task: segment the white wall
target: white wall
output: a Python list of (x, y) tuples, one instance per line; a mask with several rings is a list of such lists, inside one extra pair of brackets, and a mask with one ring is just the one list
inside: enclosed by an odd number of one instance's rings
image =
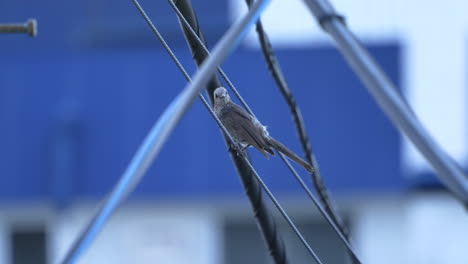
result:
[(465, 209), (450, 196), (439, 194), (420, 194), (411, 196), (405, 199), (373, 200), (368, 200), (358, 205), (354, 221), (356, 228), (353, 235), (362, 259), (363, 263), (377, 263), (381, 264), (400, 263), (443, 264), (447, 263), (456, 264), (466, 264), (468, 259), (468, 215)]
[[(183, 205), (168, 207), (162, 207), (144, 203), (137, 205), (127, 205), (120, 209), (107, 224), (96, 240), (83, 256), (78, 263), (96, 264), (107, 263), (125, 264), (130, 263), (170, 263), (217, 264), (221, 262), (222, 246), (220, 234), (220, 224), (216, 216), (211, 210), (200, 208), (187, 207)], [(53, 258), (57, 261), (61, 259), (78, 233), (90, 219), (92, 206), (73, 207), (65, 213), (58, 215), (52, 224), (53, 228), (51, 243), (51, 250)]]
[[(255, 225), (247, 200), (242, 199), (231, 203), (220, 202), (200, 203), (185, 201), (155, 205), (150, 203), (125, 204), (110, 221), (78, 263), (188, 263), (219, 264), (223, 263), (223, 220), (228, 219), (244, 219), (248, 223)], [(342, 197), (353, 224), (352, 236), (356, 251), (364, 263), (453, 264), (466, 264), (468, 259), (468, 213), (458, 202), (448, 195), (435, 193), (420, 194), (392, 196), (384, 197), (380, 194), (358, 198), (354, 197)], [(56, 213), (45, 206), (30, 206), (24, 205), (0, 207), (0, 264), (10, 264), (10, 245), (9, 237), (12, 227), (27, 229), (33, 229), (48, 223), (49, 239), (49, 263), (58, 263), (78, 233), (89, 220), (95, 205), (72, 206), (64, 212)], [(293, 219), (303, 223), (308, 219), (314, 222), (321, 217), (306, 199), (288, 201), (283, 198), (283, 204)], [(258, 250), (265, 250), (264, 244), (258, 244)], [(288, 227), (284, 232), (290, 232)], [(277, 223), (284, 223), (281, 219)]]

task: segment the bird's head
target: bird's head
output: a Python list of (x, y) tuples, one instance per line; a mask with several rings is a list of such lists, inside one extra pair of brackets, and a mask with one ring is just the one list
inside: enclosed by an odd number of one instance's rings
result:
[(230, 97), (227, 91), (224, 87), (218, 87), (214, 92), (214, 100), (215, 104), (222, 105), (223, 105), (229, 102), (230, 101)]

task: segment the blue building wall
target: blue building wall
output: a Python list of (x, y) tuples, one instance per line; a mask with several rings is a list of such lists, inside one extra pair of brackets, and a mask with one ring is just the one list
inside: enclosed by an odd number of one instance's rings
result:
[[(107, 193), (120, 176), (145, 135), (166, 106), (185, 85), (185, 80), (152, 34), (130, 1), (89, 1), (73, 2), (17, 0), (0, 3), (0, 9), (6, 10), (1, 22), (21, 21), (34, 16), (39, 22), (39, 35), (34, 40), (22, 35), (0, 35), (0, 120), (2, 127), (0, 134), (0, 199), (24, 199), (47, 198), (62, 201), (83, 197), (99, 197)], [(334, 192), (376, 191), (400, 191), (407, 186), (400, 170), (400, 138), (337, 51), (332, 47), (277, 49), (284, 72), (301, 108), (324, 179)], [(196, 197), (241, 195), (243, 191), (217, 126), (198, 100), (185, 116), (136, 192), (133, 197)], [(266, 68), (260, 51), (241, 47), (225, 61), (224, 69), (273, 136), (301, 154), (301, 150), (288, 110)], [(167, 3), (142, 2), (189, 72), (194, 74), (195, 68), (174, 15)], [(212, 46), (229, 25), (226, 3), (203, 0), (194, 3), (208, 41)], [(275, 192), (291, 193), (300, 189), (278, 157), (266, 161), (259, 153), (251, 152), (259, 172)], [(399, 83), (399, 43), (368, 47), (395, 83)]]

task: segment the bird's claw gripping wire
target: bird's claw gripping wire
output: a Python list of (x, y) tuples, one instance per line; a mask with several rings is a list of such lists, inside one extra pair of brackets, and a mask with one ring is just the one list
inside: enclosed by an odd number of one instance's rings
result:
[(236, 155), (240, 156), (243, 155), (246, 148), (247, 147), (244, 147), (239, 143), (235, 141), (231, 141), (233, 142), (230, 142), (228, 149), (229, 152), (233, 151)]

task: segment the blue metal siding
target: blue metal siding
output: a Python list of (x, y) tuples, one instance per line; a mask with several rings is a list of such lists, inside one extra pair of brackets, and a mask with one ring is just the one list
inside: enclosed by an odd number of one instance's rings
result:
[[(8, 4), (11, 10), (3, 19), (15, 21), (28, 17), (38, 17), (40, 34), (36, 40), (22, 36), (1, 36), (0, 85), (0, 121), (3, 125), (0, 135), (0, 198), (14, 199), (51, 198), (61, 201), (84, 196), (101, 196), (109, 190), (120, 176), (148, 130), (173, 97), (185, 86), (185, 80), (155, 40), (151, 38), (149, 30), (130, 3), (106, 9), (105, 2), (97, 4), (101, 9), (96, 9), (93, 1), (71, 4), (51, 1), (49, 5), (26, 1), (16, 1)], [(301, 108), (326, 183), (336, 192), (367, 190), (400, 190), (406, 186), (400, 171), (400, 138), (335, 49), (331, 47), (321, 48), (281, 49), (277, 51), (285, 74)], [(144, 197), (174, 196), (181, 197), (224, 195), (240, 195), (242, 190), (217, 127), (201, 103), (197, 101), (177, 128), (150, 171), (137, 190), (135, 196)], [(270, 134), (302, 154), (287, 108), (265, 66), (260, 52), (241, 48), (226, 60), (224, 68), (264, 124), (268, 125)], [(253, 151), (252, 157), (260, 173), (276, 192), (293, 192), (299, 189), (277, 156), (269, 161)], [(195, 71), (194, 64), (179, 31), (179, 27), (169, 8), (164, 4), (164, 12), (154, 17), (156, 23), (165, 25), (162, 29), (169, 32), (169, 40), (175, 43), (174, 49), (191, 74)], [(395, 44), (371, 47), (371, 51), (396, 83), (399, 83), (399, 46)], [(110, 32), (103, 42), (88, 32), (99, 15), (99, 11), (104, 12), (102, 26), (114, 19), (113, 12), (130, 25), (128, 30)], [(207, 30), (208, 41), (213, 44), (228, 22), (225, 16), (216, 15), (214, 19), (219, 26)], [(196, 2), (204, 22), (216, 10), (228, 10), (225, 5), (210, 7), (211, 1)], [(160, 10), (153, 4), (149, 4), (149, 10)], [(141, 30), (132, 35), (131, 27)], [(123, 43), (127, 33), (132, 39)]]

